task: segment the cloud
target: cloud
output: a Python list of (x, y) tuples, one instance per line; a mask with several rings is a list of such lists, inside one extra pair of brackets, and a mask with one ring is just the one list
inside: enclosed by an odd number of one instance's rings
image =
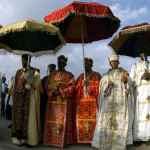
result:
[(145, 16), (146, 15), (150, 13), (147, 7), (146, 6), (142, 6), (141, 8), (133, 10), (129, 7), (123, 8), (123, 6), (121, 4), (117, 3), (111, 6), (110, 7), (115, 16), (116, 16), (120, 19), (122, 23), (124, 23), (128, 22), (132, 20), (132, 21)]

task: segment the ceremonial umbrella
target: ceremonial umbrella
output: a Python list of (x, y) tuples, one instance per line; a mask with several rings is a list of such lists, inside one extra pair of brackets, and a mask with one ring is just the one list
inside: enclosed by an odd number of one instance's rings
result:
[(68, 43), (82, 43), (83, 61), (84, 74), (85, 76), (84, 56), (84, 43), (90, 43), (94, 41), (103, 40), (101, 39), (106, 39), (112, 36), (115, 31), (119, 28), (120, 24), (120, 20), (116, 17), (113, 14), (109, 7), (101, 4), (97, 3), (79, 2), (75, 1), (70, 4), (62, 8), (56, 10), (44, 18), (46, 22), (50, 22), (54, 25), (58, 27), (60, 31)]
[(45, 54), (55, 54), (66, 42), (62, 35), (61, 34), (58, 28), (51, 24), (50, 23), (42, 22), (30, 19), (28, 19), (23, 21), (6, 26), (0, 29), (0, 49), (5, 49), (11, 53), (17, 54), (20, 55), (25, 54), (29, 54), (32, 56), (39, 56)]
[(120, 55), (123, 55), (133, 57), (139, 57), (138, 51), (137, 50), (139, 46), (143, 45), (147, 47), (149, 51), (147, 53), (148, 56), (150, 56), (150, 24), (146, 23), (142, 23), (137, 25), (124, 27), (114, 38), (108, 45), (112, 47), (115, 52)]

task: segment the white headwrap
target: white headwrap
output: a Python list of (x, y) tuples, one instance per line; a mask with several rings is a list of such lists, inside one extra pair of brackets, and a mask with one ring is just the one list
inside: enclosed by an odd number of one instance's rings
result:
[(119, 60), (119, 55), (115, 54), (117, 53), (113, 53), (109, 55), (108, 58), (110, 62), (114, 60), (120, 61)]

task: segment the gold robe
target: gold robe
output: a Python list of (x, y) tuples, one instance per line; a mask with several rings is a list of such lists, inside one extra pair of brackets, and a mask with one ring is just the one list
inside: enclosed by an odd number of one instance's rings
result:
[[(25, 89), (25, 84), (27, 84), (27, 82), (22, 78), (24, 78), (23, 76), (24, 72), (23, 69), (18, 70), (15, 77), (12, 82), (9, 91), (10, 95), (14, 95), (14, 97), (13, 101), (15, 102), (16, 98), (17, 98), (16, 93), (16, 89), (19, 89), (20, 86), (20, 93), (22, 92), (21, 88), (29, 91), (29, 101), (28, 108), (25, 110), (29, 109), (29, 112), (26, 114), (29, 115), (24, 117), (29, 119), (27, 119), (27, 130), (25, 136), (26, 143), (30, 145), (34, 146), (38, 145), (41, 139), (41, 135), (40, 118), (40, 92), (42, 92), (42, 89), (40, 76), (38, 70), (34, 68), (32, 68), (32, 69), (34, 73), (34, 86), (29, 89)], [(13, 143), (16, 144), (17, 144), (19, 139), (15, 137), (13, 139)], [(19, 105), (18, 106), (19, 108)]]

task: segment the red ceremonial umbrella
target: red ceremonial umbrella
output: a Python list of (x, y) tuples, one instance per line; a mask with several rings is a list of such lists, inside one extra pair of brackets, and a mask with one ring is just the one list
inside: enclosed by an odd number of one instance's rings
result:
[(113, 14), (109, 7), (101, 4), (97, 3), (79, 2), (75, 1), (70, 4), (62, 8), (56, 10), (44, 18), (46, 22), (51, 22), (58, 27), (59, 27), (60, 31), (65, 38), (68, 43), (82, 43), (82, 34), (81, 27), (82, 25), (84, 36), (84, 43), (90, 43), (97, 40), (106, 39), (112, 36), (114, 32), (116, 32), (120, 25), (120, 20), (116, 17)]
[(120, 20), (116, 17), (113, 14), (109, 7), (98, 3), (80, 2), (75, 1), (70, 4), (62, 8), (56, 10), (44, 18), (46, 22), (51, 22), (51, 23), (59, 28), (61, 33), (64, 37), (68, 43), (82, 43), (83, 53), (83, 62), (84, 74), (85, 76), (84, 57), (84, 43), (90, 43), (94, 41), (103, 40), (101, 39), (106, 39), (112, 36), (114, 32), (116, 32), (120, 25)]
[(4, 26), (0, 25), (0, 29), (1, 28)]

